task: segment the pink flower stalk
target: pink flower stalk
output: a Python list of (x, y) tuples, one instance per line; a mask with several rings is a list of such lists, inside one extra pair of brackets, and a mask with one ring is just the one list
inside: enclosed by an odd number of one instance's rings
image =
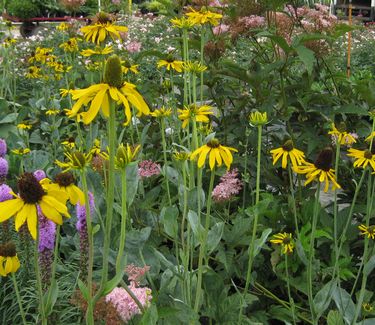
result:
[(218, 8), (224, 7), (228, 7), (228, 5), (226, 4), (221, 3), (219, 0), (213, 0), (209, 2), (209, 6), (214, 7), (220, 7)]
[(225, 202), (229, 200), (240, 192), (243, 186), (243, 182), (238, 178), (238, 169), (234, 169), (228, 172), (220, 178), (220, 183), (216, 186), (212, 192), (212, 197), (215, 202), (220, 203)]
[(129, 264), (128, 266), (127, 264), (125, 271), (128, 275), (128, 280), (135, 283), (138, 287), (140, 284), (140, 282), (146, 273), (147, 272), (150, 270), (150, 266), (145, 265), (144, 267), (138, 267), (133, 264)]
[[(115, 308), (119, 316), (126, 325), (135, 315), (142, 313), (141, 312), (138, 306), (124, 288), (115, 288), (105, 298), (107, 303), (111, 303)], [(150, 304), (152, 297), (151, 293), (151, 289), (146, 287), (142, 288), (136, 286), (135, 282), (131, 282), (129, 288), (132, 292), (135, 295), (142, 305), (142, 306), (147, 308)]]
[(214, 27), (213, 30), (213, 34), (215, 35), (219, 35), (225, 33), (229, 31), (230, 26), (229, 26), (225, 24), (219, 24), (219, 25)]
[(159, 175), (161, 171), (161, 169), (160, 165), (156, 163), (151, 160), (145, 160), (138, 163), (138, 173), (140, 177), (144, 178), (148, 178), (154, 175)]
[(133, 41), (129, 43), (126, 47), (127, 51), (131, 53), (136, 53), (140, 52), (142, 45), (142, 43), (141, 42)]

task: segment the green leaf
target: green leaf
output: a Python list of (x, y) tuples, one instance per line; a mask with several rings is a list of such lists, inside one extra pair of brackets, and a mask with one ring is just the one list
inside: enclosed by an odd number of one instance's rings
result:
[(93, 227), (92, 232), (93, 237), (100, 229), (100, 224), (97, 224)]
[(350, 294), (345, 290), (341, 288), (337, 287), (336, 287), (333, 292), (332, 296), (339, 311), (341, 315), (343, 315), (345, 322), (349, 324), (352, 324), (354, 319), (355, 313), (355, 305), (352, 300)]
[(364, 266), (363, 273), (365, 277), (369, 276), (370, 272), (371, 273), (375, 266), (375, 255), (373, 255)]
[(158, 318), (158, 311), (155, 305), (152, 304), (146, 311), (143, 316), (140, 322), (140, 325), (152, 325), (157, 324)]
[(314, 298), (314, 307), (319, 316), (322, 315), (329, 306), (331, 302), (333, 289), (334, 290), (337, 286), (336, 280), (332, 280), (323, 286), (323, 288), (318, 292)]
[(88, 289), (84, 283), (79, 279), (78, 280), (78, 286), (82, 294), (82, 295), (87, 302), (89, 299), (89, 294)]
[(1, 121), (0, 119), (0, 124), (11, 123), (15, 122), (17, 118), (18, 114), (19, 113), (9, 113), (11, 114), (7, 114)]
[(57, 300), (59, 292), (58, 284), (56, 280), (54, 279), (51, 283), (51, 284), (48, 290), (45, 294), (44, 296), (45, 302), (45, 311), (47, 315), (50, 315), (52, 313), (53, 309), (54, 306)]
[(327, 317), (327, 325), (344, 325), (344, 322), (342, 317), (339, 312), (340, 311), (334, 310), (330, 310)]
[(119, 284), (123, 277), (125, 272), (124, 268), (121, 269), (124, 270), (118, 273), (110, 280), (105, 283), (103, 290), (103, 295), (107, 295), (108, 294)]
[(263, 245), (264, 245), (272, 231), (272, 229), (270, 228), (266, 228), (262, 233), (261, 237), (255, 240), (254, 250), (253, 255), (253, 257), (257, 256), (261, 249)]
[(207, 248), (208, 254), (211, 254), (215, 249), (219, 243), (223, 235), (224, 229), (224, 222), (221, 222), (217, 223), (209, 230), (207, 240)]
[(203, 238), (204, 230), (203, 226), (199, 222), (197, 213), (195, 211), (189, 210), (187, 217), (190, 225), (192, 229), (194, 236), (199, 240), (197, 241), (201, 242)]
[(311, 50), (302, 45), (300, 45), (294, 48), (297, 53), (299, 58), (304, 64), (308, 73), (311, 75), (315, 60), (314, 52)]
[(257, 37), (266, 37), (270, 39), (278, 45), (284, 52), (288, 54), (292, 50), (291, 48), (283, 37), (279, 36), (280, 35), (273, 34), (267, 31), (263, 32), (261, 32), (257, 34)]
[(165, 232), (174, 239), (177, 238), (178, 229), (178, 225), (177, 221), (179, 213), (179, 209), (175, 206), (171, 206), (169, 207), (163, 207), (161, 211), (160, 218), (160, 220), (164, 227)]

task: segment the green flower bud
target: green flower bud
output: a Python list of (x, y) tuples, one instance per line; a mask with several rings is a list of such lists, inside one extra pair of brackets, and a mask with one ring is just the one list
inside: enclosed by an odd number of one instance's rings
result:
[(104, 76), (104, 82), (108, 84), (108, 85), (112, 87), (121, 88), (123, 84), (122, 75), (122, 71), (121, 62), (120, 58), (116, 55), (112, 55), (107, 59), (105, 67)]

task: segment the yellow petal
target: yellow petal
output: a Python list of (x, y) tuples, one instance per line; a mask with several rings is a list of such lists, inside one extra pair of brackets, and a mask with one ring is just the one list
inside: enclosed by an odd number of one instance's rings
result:
[(27, 223), (29, 231), (31, 235), (34, 240), (37, 238), (37, 215), (36, 210), (35, 208), (35, 213), (32, 214), (27, 217)]
[(199, 156), (198, 161), (198, 167), (201, 168), (203, 167), (206, 159), (207, 155), (211, 149), (211, 148), (206, 145), (202, 148), (202, 149)]
[(13, 199), (2, 202), (0, 202), (0, 222), (3, 222), (10, 218), (10, 217), (14, 215), (23, 207), (24, 203), (22, 199), (18, 198), (14, 199)]
[(18, 212), (15, 218), (15, 227), (16, 231), (19, 231), (19, 229), (25, 222), (27, 218), (33, 214), (35, 214), (37, 213), (35, 204), (25, 204), (22, 209)]

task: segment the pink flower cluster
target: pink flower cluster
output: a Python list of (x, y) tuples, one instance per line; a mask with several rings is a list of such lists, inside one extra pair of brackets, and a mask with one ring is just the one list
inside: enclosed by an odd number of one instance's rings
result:
[(259, 28), (264, 26), (266, 22), (264, 17), (255, 15), (251, 15), (251, 16), (240, 17), (239, 22), (245, 26), (247, 28)]
[(141, 43), (136, 41), (133, 41), (131, 42), (127, 45), (126, 46), (127, 51), (129, 51), (131, 53), (136, 53), (140, 52), (142, 45)]
[(243, 186), (243, 182), (238, 178), (238, 169), (234, 169), (228, 172), (220, 178), (220, 183), (216, 186), (212, 192), (212, 197), (215, 202), (224, 202), (229, 200), (240, 192)]
[(138, 267), (133, 264), (130, 264), (126, 266), (125, 272), (126, 272), (128, 276), (128, 280), (135, 283), (138, 287), (140, 284), (140, 282), (146, 273), (150, 270), (150, 266), (145, 265), (144, 267)]
[(230, 26), (229, 26), (225, 24), (220, 24), (216, 26), (213, 29), (213, 34), (215, 35), (219, 35), (225, 33), (229, 31)]
[[(115, 308), (122, 321), (126, 323), (133, 318), (136, 314), (140, 314), (141, 312), (138, 306), (124, 288), (114, 288), (111, 293), (106, 296), (106, 302), (112, 304)], [(142, 288), (136, 287), (134, 283), (130, 283), (132, 284), (128, 287), (141, 303), (143, 307), (148, 307), (152, 298), (151, 289), (147, 288)]]
[(138, 173), (140, 177), (144, 178), (148, 178), (154, 175), (159, 175), (161, 171), (161, 169), (160, 165), (156, 163), (151, 160), (145, 160), (138, 163)]
[(209, 6), (213, 7), (217, 7), (219, 8), (224, 7), (228, 7), (228, 4), (224, 4), (222, 3), (218, 0), (213, 0), (209, 2)]

